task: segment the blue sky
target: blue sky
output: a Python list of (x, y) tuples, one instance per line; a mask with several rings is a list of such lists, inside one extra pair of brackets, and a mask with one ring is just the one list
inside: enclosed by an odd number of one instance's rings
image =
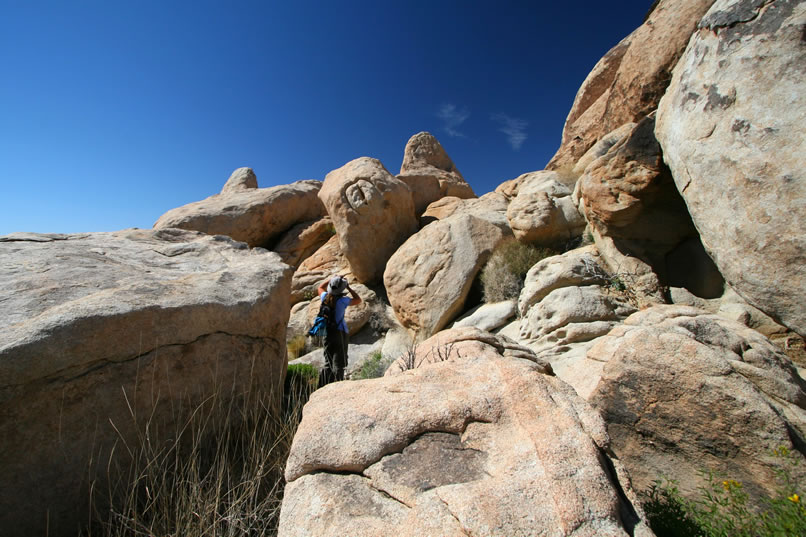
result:
[(522, 173), (543, 168), (559, 145), (562, 127), (578, 87), (599, 58), (642, 22), (652, 0), (611, 2), (351, 1), (244, 2), (240, 1), (0, 1), (0, 235), (16, 231), (61, 232), (107, 231), (132, 227), (148, 228), (166, 210), (217, 193), (235, 167), (254, 167), (261, 188), (306, 179), (322, 179), (330, 171), (359, 156), (378, 157), (392, 173), (398, 173), (407, 139), (423, 129), (435, 134), (478, 195)]

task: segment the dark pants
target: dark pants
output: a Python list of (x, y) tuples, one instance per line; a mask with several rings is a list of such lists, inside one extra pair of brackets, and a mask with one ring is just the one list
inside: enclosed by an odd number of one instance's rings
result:
[(344, 380), (344, 371), (348, 363), (348, 334), (336, 329), (335, 331), (329, 331), (325, 339), (324, 355), (325, 357), (325, 369), (321, 372), (319, 381), (320, 387), (331, 382)]

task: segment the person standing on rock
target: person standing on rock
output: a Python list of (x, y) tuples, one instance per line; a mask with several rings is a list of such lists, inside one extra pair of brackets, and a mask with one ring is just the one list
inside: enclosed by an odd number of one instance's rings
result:
[[(346, 278), (337, 275), (322, 283), (317, 290), (323, 305), (328, 306), (333, 318), (330, 322), (326, 334), (324, 352), (326, 362), (325, 367), (320, 376), (320, 387), (331, 382), (344, 380), (344, 370), (348, 363), (348, 336), (349, 332), (344, 318), (347, 307), (361, 304), (362, 300), (355, 291), (351, 289)], [(350, 292), (351, 298), (344, 295), (345, 291)]]

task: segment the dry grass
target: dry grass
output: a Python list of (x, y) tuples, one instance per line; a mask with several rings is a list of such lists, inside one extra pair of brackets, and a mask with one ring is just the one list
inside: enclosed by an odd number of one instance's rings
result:
[(480, 277), (484, 302), (489, 303), (494, 303), (506, 300), (517, 299), (522, 288), (525, 277), (529, 269), (542, 259), (557, 254), (554, 250), (532, 246), (512, 240), (504, 243), (496, 249), (482, 270)]
[(283, 472), (292, 440), (301, 416), (301, 408), (315, 386), (315, 379), (290, 373), (283, 398), (255, 389), (235, 397), (223, 391), (212, 394), (169, 434), (158, 430), (154, 420), (148, 420), (134, 443), (120, 442), (116, 449), (118, 464), (109, 466), (110, 485), (106, 491), (94, 491), (94, 519), (86, 535), (105, 537), (161, 537), (176, 536), (197, 537), (276, 536), (284, 485)]
[(299, 356), (303, 355), (307, 345), (307, 339), (305, 335), (300, 334), (295, 336), (287, 341), (287, 345), (288, 359), (289, 361), (297, 359)]

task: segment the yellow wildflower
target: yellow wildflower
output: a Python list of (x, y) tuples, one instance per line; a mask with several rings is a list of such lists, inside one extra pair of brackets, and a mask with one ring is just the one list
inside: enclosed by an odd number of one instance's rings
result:
[(788, 497), (788, 499), (794, 503), (799, 503), (800, 501), (799, 495), (795, 493), (794, 495)]

